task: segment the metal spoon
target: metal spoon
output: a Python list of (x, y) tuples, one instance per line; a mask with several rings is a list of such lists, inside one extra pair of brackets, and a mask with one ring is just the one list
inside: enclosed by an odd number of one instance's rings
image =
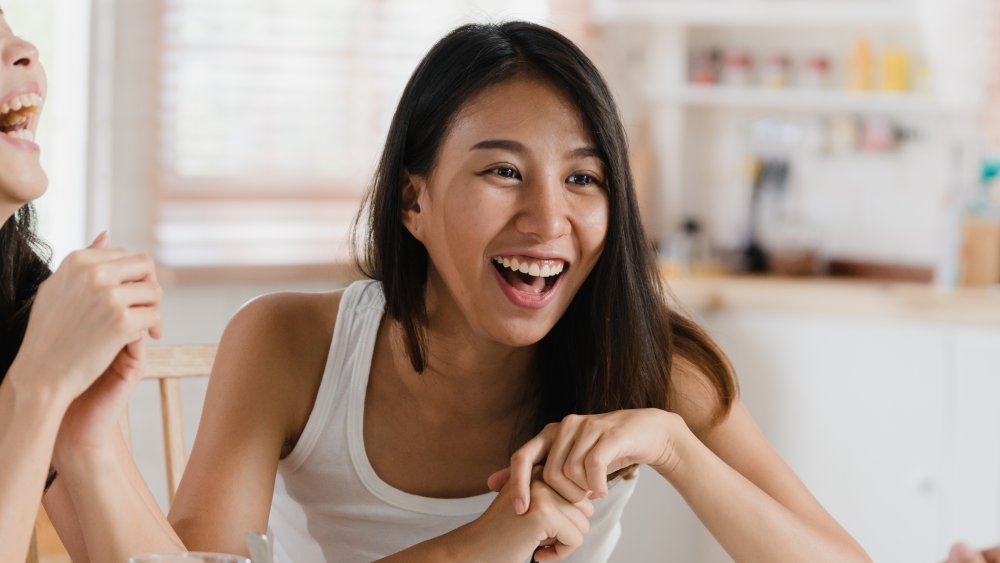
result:
[(245, 537), (245, 542), (251, 557), (252, 563), (273, 563), (273, 547), (269, 538), (266, 534), (258, 532), (248, 532)]

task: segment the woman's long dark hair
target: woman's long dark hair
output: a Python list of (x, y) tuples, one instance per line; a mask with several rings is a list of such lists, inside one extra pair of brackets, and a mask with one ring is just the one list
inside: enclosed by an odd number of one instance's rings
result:
[(22, 207), (0, 227), (0, 381), (6, 375), (23, 340), (30, 310), (39, 286), (51, 273), (48, 265), (49, 249), (34, 233), (34, 213), (30, 204)]
[(654, 253), (642, 226), (627, 156), (627, 139), (613, 97), (596, 67), (571, 41), (549, 28), (521, 21), (499, 24), (460, 26), (438, 42), (422, 60), (407, 83), (393, 119), (373, 182), (355, 226), (355, 249), (364, 212), (368, 214), (361, 271), (381, 283), (386, 297), (386, 312), (404, 329), (409, 357), (416, 372), (423, 372), (427, 356), (423, 330), (427, 320), (425, 293), (428, 265), (428, 252), (402, 225), (402, 191), (407, 173), (428, 176), (453, 117), (466, 101), (486, 87), (521, 76), (543, 79), (567, 95), (575, 104), (605, 164), (609, 202), (609, 221), (602, 255), (562, 318), (539, 344), (539, 366), (544, 375), (535, 429), (571, 413), (588, 414), (643, 407), (670, 408), (670, 379), (678, 358), (707, 377), (719, 398), (718, 417), (726, 414), (737, 392), (730, 363), (702, 329), (692, 321), (670, 309), (657, 270)]

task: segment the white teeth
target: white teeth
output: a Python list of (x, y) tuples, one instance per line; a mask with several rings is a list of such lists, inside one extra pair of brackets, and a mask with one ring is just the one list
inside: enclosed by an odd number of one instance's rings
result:
[(565, 267), (565, 263), (553, 260), (549, 260), (538, 262), (520, 262), (518, 258), (494, 257), (494, 262), (514, 271), (536, 277), (550, 277), (558, 275), (562, 273)]
[(42, 106), (44, 99), (39, 95), (34, 93), (30, 93), (17, 96), (0, 105), (0, 115), (8, 114), (12, 111), (18, 111), (22, 109), (37, 107)]

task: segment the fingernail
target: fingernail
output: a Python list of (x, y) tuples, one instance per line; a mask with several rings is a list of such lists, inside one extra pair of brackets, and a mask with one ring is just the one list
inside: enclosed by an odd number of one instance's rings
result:
[(519, 497), (514, 500), (514, 506), (516, 514), (521, 515), (526, 512), (526, 504), (524, 500)]

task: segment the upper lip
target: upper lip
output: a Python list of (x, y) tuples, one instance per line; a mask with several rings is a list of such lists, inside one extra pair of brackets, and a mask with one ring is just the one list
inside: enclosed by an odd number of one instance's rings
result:
[(0, 105), (7, 103), (14, 98), (23, 95), (33, 93), (42, 96), (40, 86), (35, 82), (31, 82), (22, 85), (14, 89), (1, 99), (0, 100)]

